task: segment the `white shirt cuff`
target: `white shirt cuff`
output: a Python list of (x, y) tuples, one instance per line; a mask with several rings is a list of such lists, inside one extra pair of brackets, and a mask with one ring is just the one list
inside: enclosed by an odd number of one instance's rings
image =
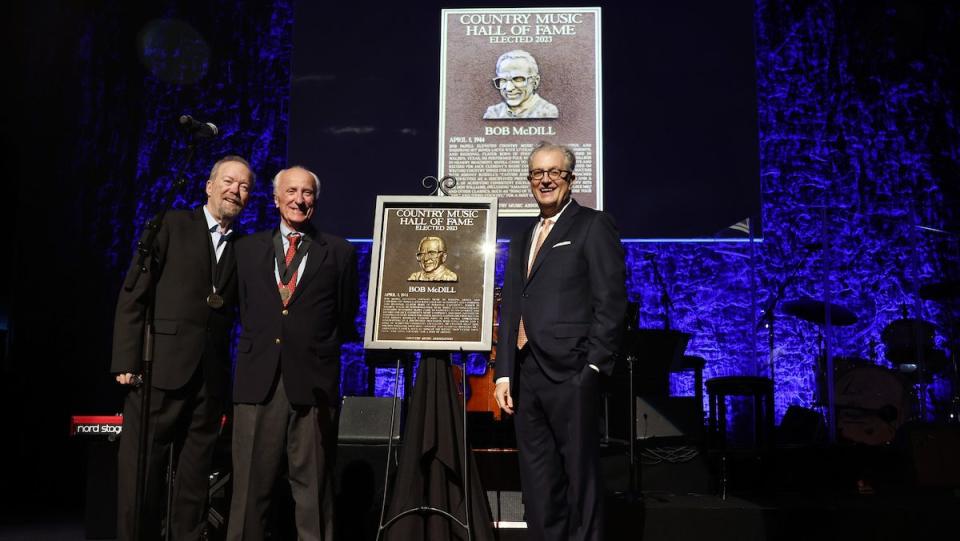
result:
[(498, 385), (502, 383), (507, 383), (511, 380), (510, 379), (509, 377), (500, 377), (495, 380), (495, 385)]
[(600, 372), (599, 368), (596, 365), (592, 364), (588, 364), (589, 367), (598, 373)]

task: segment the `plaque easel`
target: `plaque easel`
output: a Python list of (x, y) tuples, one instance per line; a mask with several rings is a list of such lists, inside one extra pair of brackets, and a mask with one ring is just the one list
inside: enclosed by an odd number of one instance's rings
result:
[[(436, 514), (444, 517), (465, 530), (468, 541), (472, 540), (473, 534), (471, 523), (471, 493), (470, 478), (472, 472), (470, 458), (465, 393), (461, 393), (464, 399), (456, 401), (460, 408), (462, 426), (461, 459), (461, 477), (464, 494), (464, 517), (462, 521), (449, 510), (427, 505), (422, 505), (406, 508), (387, 518), (388, 497), (391, 496), (390, 487), (391, 465), (393, 438), (389, 438), (385, 468), (383, 496), (376, 540), (380, 541), (388, 529), (401, 519), (413, 515), (427, 515)], [(446, 366), (448, 378), (452, 359), (452, 353), (457, 352), (461, 354), (464, 375), (463, 382), (466, 382), (467, 358), (462, 347), (457, 351), (421, 351), (420, 364), (412, 388), (405, 389), (405, 393), (413, 393), (420, 380), (420, 372), (425, 369), (423, 363), (443, 360)], [(446, 176), (439, 179), (431, 175), (421, 180), (423, 187), (432, 190), (430, 195), (440, 197), (450, 196), (450, 191), (456, 186), (457, 180), (451, 176)], [(396, 411), (400, 380), (400, 357), (398, 356), (395, 374), (393, 407), (391, 412), (390, 435), (395, 431), (397, 419)], [(404, 442), (406, 447), (409, 448), (409, 442)], [(411, 402), (404, 397), (407, 404)]]

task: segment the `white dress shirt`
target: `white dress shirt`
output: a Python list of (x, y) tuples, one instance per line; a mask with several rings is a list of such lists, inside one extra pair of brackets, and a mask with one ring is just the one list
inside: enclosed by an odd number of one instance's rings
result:
[[(280, 229), (284, 254), (288, 251), (290, 241), (288, 237), (290, 233), (295, 233), (296, 231), (287, 227), (282, 221), (280, 224)], [(306, 253), (301, 260), (297, 270), (295, 286), (298, 284), (303, 274), (309, 253)], [(280, 276), (277, 263), (278, 262), (274, 261), (274, 268), (276, 281), (280, 283)], [(298, 248), (299, 250), (302, 246), (303, 238), (301, 236), (300, 244)]]

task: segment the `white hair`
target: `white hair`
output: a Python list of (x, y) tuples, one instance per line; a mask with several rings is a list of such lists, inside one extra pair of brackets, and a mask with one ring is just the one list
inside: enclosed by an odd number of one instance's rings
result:
[(299, 169), (305, 171), (313, 178), (315, 185), (315, 191), (316, 195), (319, 195), (321, 186), (318, 176), (313, 172), (303, 166), (295, 165), (288, 168), (280, 170), (274, 177), (272, 182), (274, 195), (275, 193), (276, 195), (279, 184), (279, 177), (285, 172), (295, 169)]

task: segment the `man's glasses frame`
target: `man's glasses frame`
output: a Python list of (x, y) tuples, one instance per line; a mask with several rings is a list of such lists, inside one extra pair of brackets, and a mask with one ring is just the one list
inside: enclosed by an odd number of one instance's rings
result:
[(527, 179), (531, 182), (542, 181), (545, 176), (549, 177), (550, 180), (557, 181), (561, 179), (568, 180), (573, 171), (553, 168), (549, 170), (538, 169), (530, 170)]

